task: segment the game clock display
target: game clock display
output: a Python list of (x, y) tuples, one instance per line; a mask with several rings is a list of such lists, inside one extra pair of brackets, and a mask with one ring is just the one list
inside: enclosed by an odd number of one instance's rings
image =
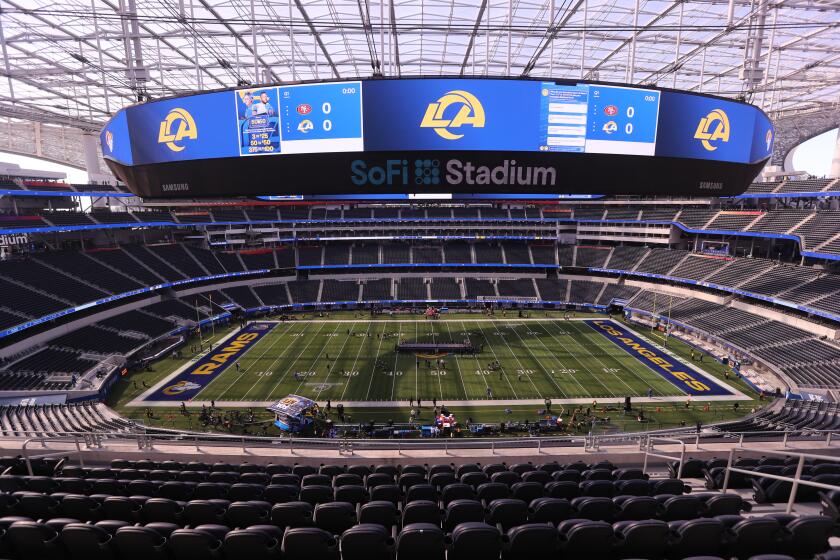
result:
[(282, 146), (282, 153), (305, 153), (339, 151), (360, 151), (364, 150), (362, 134), (362, 82), (345, 82), (341, 83), (310, 84), (279, 87)]

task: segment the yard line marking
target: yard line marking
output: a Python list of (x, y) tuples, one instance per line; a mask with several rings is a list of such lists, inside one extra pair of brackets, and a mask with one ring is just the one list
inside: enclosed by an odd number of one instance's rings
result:
[[(348, 341), (353, 334), (353, 329), (356, 323), (357, 322), (353, 322), (348, 332), (347, 336), (345, 336), (341, 347), (337, 355), (333, 361), (337, 364), (339, 360)], [(313, 400), (317, 401), (319, 399), (322, 392), (325, 387), (331, 373), (331, 368), (327, 371), (327, 375), (324, 380), (319, 389), (317, 394)], [(326, 348), (326, 345), (323, 347)]]
[(564, 398), (568, 396), (560, 387), (555, 381), (552, 376), (548, 373), (542, 363), (533, 353), (530, 348), (525, 342), (521, 335), (515, 327), (510, 329), (514, 332), (522, 343), (527, 352), (530, 354), (533, 359), (543, 371), (544, 375), (551, 383), (560, 393)]
[[(538, 341), (548, 353), (551, 358), (558, 363), (561, 369), (569, 369), (557, 356), (557, 352), (552, 352), (539, 337), (535, 337)], [(587, 390), (573, 374), (567, 374), (567, 377), (576, 383), (580, 388), (583, 393), (587, 395), (591, 392)], [(547, 329), (544, 329), (549, 336), (551, 336)], [(580, 366), (580, 363), (577, 364)]]
[[(515, 398), (519, 398), (515, 390), (510, 382), (506, 373), (493, 348), (492, 343), (491, 345), (488, 338), (487, 338), (483, 328), (480, 325), (478, 328), (487, 345), (490, 349), (494, 356), (495, 360), (499, 363), (502, 374), (506, 382), (507, 382), (513, 393)], [(539, 395), (541, 399), (543, 395)]]
[[(265, 371), (272, 371), (275, 364), (285, 357), (288, 351), (293, 347), (290, 343), (273, 359)], [(241, 398), (244, 400), (256, 387), (261, 386), (262, 378), (258, 377), (252, 384), (246, 392)], [(297, 334), (305, 334), (308, 326), (305, 325), (305, 327), (301, 333), (294, 333)], [(282, 336), (278, 341), (272, 344), (271, 348), (273, 348), (276, 343), (282, 341)]]
[[(361, 352), (365, 345), (365, 343), (361, 343), (358, 348), (357, 353), (351, 366), (351, 371), (354, 371), (359, 357)], [(352, 378), (352, 376), (348, 376), (347, 380), (339, 400), (343, 400), (347, 389)], [(368, 327), (366, 331), (365, 341), (367, 341), (370, 329), (370, 328), (373, 323), (372, 321), (368, 321)], [(376, 360), (374, 360), (374, 371), (371, 376), (375, 375), (375, 366)], [(381, 339), (380, 344), (381, 346)]]
[(516, 361), (519, 366), (521, 370), (537, 393), (540, 398), (543, 398), (543, 396), (531, 378), (529, 374), (523, 372), (528, 368), (524, 367), (518, 356), (516, 352), (514, 352), (504, 335), (499, 336), (501, 337), (509, 351)]
[[(396, 378), (397, 365), (399, 353), (395, 351), (394, 364), (392, 371), (392, 379), (391, 400), (394, 400), (394, 394)], [(398, 329), (397, 344), (401, 339), (401, 323)], [(384, 331), (383, 334), (384, 337)]]
[[(262, 353), (243, 369), (239, 376), (223, 390), (223, 392), (219, 394), (219, 400), (233, 387), (238, 384), (241, 378), (251, 369), (251, 365), (258, 363), (260, 359), (276, 345), (291, 329), (294, 324), (290, 322), (285, 331), (281, 333), (270, 333), (268, 336), (276, 335), (277, 337), (274, 341), (270, 343), (266, 349)], [(197, 397), (208, 388), (216, 381), (224, 376), (221, 375), (212, 381), (200, 392), (195, 396)]]
[[(458, 354), (453, 354), (454, 356), (456, 367), (458, 371), (459, 378), (464, 392), (464, 399), (468, 399), (468, 396), (463, 376), (460, 366), (458, 358)], [(448, 324), (446, 324), (447, 331), (450, 342), (454, 342), (451, 335), (451, 331)]]
[[(319, 359), (324, 352), (328, 345), (328, 341), (321, 346), (321, 347), (318, 353), (310, 366), (311, 370), (315, 372), (313, 379), (317, 377), (318, 373), (318, 363)], [(296, 389), (294, 394), (299, 394), (304, 384), (307, 380), (308, 376), (304, 376), (304, 377), (299, 383)], [(340, 325), (336, 325), (336, 328), (330, 333), (329, 338), (338, 331)], [(329, 376), (329, 370), (328, 368), (327, 377)], [(330, 363), (328, 360), (328, 366)]]
[[(440, 399), (443, 400), (443, 394), (441, 377), (440, 372), (440, 368), (438, 368), (438, 372), (439, 372), (437, 377), (438, 379)], [(428, 321), (431, 327), (432, 343), (435, 344), (435, 329), (432, 323)]]
[[(476, 353), (472, 353), (473, 357), (476, 363), (477, 372), (478, 371), (484, 368), (482, 368)], [(467, 339), (471, 344), (471, 339), (469, 334), (469, 330), (466, 326), (462, 320), (461, 324), (463, 331), (467, 333)], [(485, 376), (481, 374), (480, 378), (481, 377), (485, 384), (485, 389), (489, 388), (489, 384)], [(465, 398), (466, 396), (466, 388), (465, 391)]]
[[(629, 369), (633, 376), (643, 384), (650, 388), (651, 388), (651, 382), (643, 379), (635, 372), (635, 370), (618, 362), (620, 364), (626, 369)], [(601, 365), (602, 368), (606, 369), (610, 369), (612, 368), (607, 368), (603, 361), (589, 350), (585, 345), (581, 344), (581, 348)], [(587, 325), (586, 327), (590, 332), (586, 334), (597, 334), (595, 345), (602, 349), (603, 346), (597, 342), (598, 338), (606, 342), (609, 342), (599, 333)], [(633, 389), (629, 385), (622, 377), (614, 373), (610, 373), (615, 377), (626, 387), (633, 393)], [(583, 334), (583, 331), (574, 326), (573, 328), (580, 333), (584, 340), (586, 340), (587, 336)]]
[[(311, 337), (309, 339), (306, 345), (292, 362), (290, 362), (289, 367), (285, 370), (283, 374), (269, 391), (265, 398), (270, 398), (272, 394), (277, 387), (285, 378), (288, 373), (299, 359), (302, 354), (306, 351), (316, 337), (322, 330), (325, 323), (319, 327), (317, 332)], [(272, 363), (272, 367), (279, 359), (279, 358)]]
[[(377, 348), (377, 352), (374, 358), (374, 364), (371, 373), (369, 381), (369, 385), (365, 397), (366, 402), (369, 398), (370, 392), (372, 385), (373, 380), (375, 376), (376, 370), (376, 364), (378, 360), (380, 353), (382, 342), (385, 337), (381, 336), (379, 338), (379, 343)], [(387, 326), (387, 322), (383, 323)], [(380, 334), (384, 334), (385, 330)]]
[[(601, 380), (599, 376), (594, 373), (586, 364), (577, 357), (577, 355), (565, 349), (565, 347), (557, 337), (548, 330), (545, 326), (541, 324), (540, 327), (547, 332), (557, 344), (562, 348), (580, 365), (582, 369), (586, 370), (594, 380), (598, 382), (611, 396), (616, 396)], [(591, 392), (586, 389), (579, 383), (584, 391), (589, 392), (591, 397)]]

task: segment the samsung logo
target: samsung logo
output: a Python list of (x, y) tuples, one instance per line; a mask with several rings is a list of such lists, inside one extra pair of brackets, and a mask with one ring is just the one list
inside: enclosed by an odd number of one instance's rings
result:
[(702, 181), (698, 183), (701, 190), (723, 190), (723, 183), (721, 182), (706, 181)]
[(166, 183), (162, 185), (162, 191), (166, 192), (189, 191), (190, 188), (189, 183)]

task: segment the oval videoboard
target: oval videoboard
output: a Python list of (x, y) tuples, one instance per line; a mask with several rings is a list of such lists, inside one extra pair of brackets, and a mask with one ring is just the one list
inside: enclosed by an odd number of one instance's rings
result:
[(147, 102), (122, 109), (106, 124), (101, 134), (102, 152), (113, 172), (137, 194), (146, 197), (202, 197), (280, 195), (324, 195), (418, 193), (503, 193), (520, 195), (586, 193), (726, 196), (742, 193), (771, 156), (774, 133), (769, 117), (755, 106), (726, 99), (671, 90), (586, 82), (507, 79), (390, 79), (286, 84), (213, 92)]

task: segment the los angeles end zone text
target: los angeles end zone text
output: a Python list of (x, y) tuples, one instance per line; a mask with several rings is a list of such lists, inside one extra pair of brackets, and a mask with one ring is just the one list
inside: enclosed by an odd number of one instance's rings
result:
[[(675, 358), (622, 324), (607, 320), (588, 321), (574, 320), (533, 319), (521, 321), (402, 320), (369, 322), (332, 320), (283, 323), (260, 322), (232, 335), (200, 360), (182, 367), (138, 400), (135, 405), (183, 401), (268, 402), (292, 393), (321, 401), (406, 401), (419, 398), (445, 400), (606, 398), (645, 397), (650, 389), (654, 396), (679, 400), (686, 395), (716, 399), (741, 398), (740, 392)], [(483, 350), (477, 355), (445, 355), (443, 364), (417, 355), (394, 352), (397, 340), (427, 343), (463, 342), (466, 338)], [(499, 361), (501, 371), (489, 364)]]

